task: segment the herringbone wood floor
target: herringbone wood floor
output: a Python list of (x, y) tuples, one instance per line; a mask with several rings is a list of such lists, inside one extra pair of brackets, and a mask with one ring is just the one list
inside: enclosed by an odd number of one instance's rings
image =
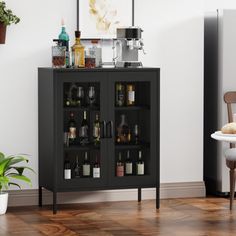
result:
[(85, 236), (96, 235), (94, 236), (124, 235), (131, 236), (146, 235), (189, 236), (195, 235), (204, 236), (208, 235), (217, 236), (221, 235), (225, 236), (232, 235), (236, 236), (236, 200), (235, 203), (235, 210), (229, 212), (229, 203), (228, 199), (220, 198), (210, 198), (179, 199), (169, 200), (162, 200), (160, 210), (155, 210), (155, 201), (145, 201), (138, 203), (134, 201), (128, 202), (116, 202), (84, 204), (68, 205), (59, 206), (59, 211), (57, 215), (53, 215), (49, 205), (42, 208), (34, 207), (21, 207), (9, 208), (7, 214), (0, 217), (0, 235), (9, 236), (7, 235), (28, 236), (46, 235), (67, 236), (78, 235)]

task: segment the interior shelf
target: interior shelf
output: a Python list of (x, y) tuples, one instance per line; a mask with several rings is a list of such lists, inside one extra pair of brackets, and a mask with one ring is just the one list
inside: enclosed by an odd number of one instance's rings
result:
[(149, 110), (150, 109), (149, 106), (143, 105), (141, 106), (129, 106), (115, 107), (115, 110), (118, 111), (126, 111), (135, 110), (133, 111), (140, 110)]
[(100, 149), (100, 145), (94, 146), (96, 145), (90, 144), (82, 146), (80, 145), (72, 145), (68, 147), (66, 146), (64, 146), (64, 150), (67, 151), (85, 151), (94, 150), (98, 150)]
[(84, 107), (64, 107), (64, 110), (67, 111), (99, 111), (100, 109), (100, 107), (98, 106), (93, 106), (89, 107), (88, 106)]
[(115, 148), (118, 149), (130, 149), (128, 150), (135, 149), (143, 149), (148, 148), (150, 147), (150, 143), (146, 143), (134, 144), (117, 144), (116, 142)]

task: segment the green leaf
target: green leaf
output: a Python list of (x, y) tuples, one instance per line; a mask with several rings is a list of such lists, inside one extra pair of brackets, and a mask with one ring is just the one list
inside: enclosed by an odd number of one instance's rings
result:
[(27, 177), (23, 175), (21, 175), (13, 174), (8, 176), (11, 178), (12, 178), (16, 179), (21, 180), (29, 184), (30, 186), (31, 184), (31, 180)]
[(6, 189), (8, 189), (9, 178), (5, 176), (0, 176), (0, 185)]
[(9, 186), (12, 185), (19, 187), (19, 189), (21, 189), (20, 185), (17, 184), (12, 182), (9, 182), (8, 184)]
[(0, 176), (2, 176), (8, 168), (7, 167), (12, 158), (5, 158), (2, 162), (1, 160), (0, 167)]
[(0, 163), (4, 158), (5, 160), (5, 155), (4, 154), (0, 152)]
[(35, 172), (32, 168), (24, 166), (18, 167), (19, 166), (15, 167), (11, 167), (11, 168), (16, 170), (20, 176), (21, 175), (22, 175), (25, 169), (27, 169), (33, 172), (34, 174)]

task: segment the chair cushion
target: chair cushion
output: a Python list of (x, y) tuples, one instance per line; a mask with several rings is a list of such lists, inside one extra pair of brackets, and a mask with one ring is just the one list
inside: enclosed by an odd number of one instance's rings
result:
[(236, 148), (230, 148), (232, 149), (227, 149), (225, 152), (225, 158), (230, 161), (236, 161)]

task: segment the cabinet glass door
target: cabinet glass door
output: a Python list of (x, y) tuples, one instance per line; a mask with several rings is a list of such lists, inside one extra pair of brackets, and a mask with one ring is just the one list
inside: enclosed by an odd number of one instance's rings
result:
[(109, 73), (109, 90), (112, 92), (109, 100), (109, 117), (113, 124), (114, 136), (109, 140), (110, 164), (109, 162), (110, 174), (110, 185), (116, 185), (122, 187), (128, 186), (131, 187), (136, 187), (140, 186), (145, 187), (151, 187), (156, 185), (157, 157), (156, 155), (157, 151), (157, 108), (155, 90), (157, 90), (156, 78), (155, 73), (147, 72), (121, 72), (117, 73)]
[(101, 121), (105, 119), (107, 110), (106, 100), (104, 99), (103, 95), (106, 90), (106, 73), (79, 73), (77, 72), (66, 75), (66, 79), (62, 78), (59, 78), (60, 83), (59, 108), (58, 118), (62, 117), (58, 124), (61, 131), (58, 145), (62, 155), (58, 160), (59, 167), (58, 172), (60, 182), (59, 186), (62, 188), (80, 188), (87, 189), (101, 186), (106, 184), (107, 178), (106, 163), (105, 159), (106, 151), (106, 145), (101, 131), (103, 122)]

